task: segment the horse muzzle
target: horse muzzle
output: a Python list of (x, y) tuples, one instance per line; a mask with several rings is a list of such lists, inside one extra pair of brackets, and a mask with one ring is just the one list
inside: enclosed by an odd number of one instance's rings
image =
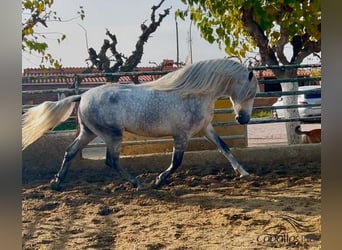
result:
[(250, 119), (250, 115), (244, 111), (240, 111), (238, 114), (238, 115), (235, 116), (236, 121), (241, 124), (246, 124), (248, 123)]

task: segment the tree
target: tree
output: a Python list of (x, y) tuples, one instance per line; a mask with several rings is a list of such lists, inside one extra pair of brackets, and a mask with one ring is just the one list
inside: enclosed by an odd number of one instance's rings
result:
[[(258, 47), (262, 65), (276, 65), (299, 64), (308, 56), (313, 53), (321, 52), (321, 0), (266, 0), (262, 1), (246, 0), (228, 0), (224, 1), (218, 0), (180, 0), (187, 5), (188, 9), (184, 11), (178, 10), (175, 15), (183, 19), (189, 14), (191, 19), (200, 30), (203, 37), (211, 43), (216, 42), (221, 48), (224, 46), (225, 51), (228, 55), (242, 58), (246, 56), (246, 52), (255, 50)], [(283, 68), (281, 69), (272, 69), (277, 78), (291, 78), (296, 77), (296, 68)], [(295, 135), (294, 128), (298, 123), (292, 122), (286, 124), (288, 140), (289, 144), (299, 143), (299, 137)], [(281, 83), (282, 91), (298, 90), (298, 83)], [(285, 112), (285, 118), (299, 117), (298, 109), (292, 109)], [(284, 101), (285, 105), (297, 103), (297, 96), (287, 96)], [(285, 46), (292, 45), (292, 55), (289, 61), (285, 54)]]
[[(146, 25), (147, 19), (140, 25), (141, 33), (135, 47), (135, 49), (129, 57), (117, 51), (116, 46), (118, 42), (117, 37), (108, 30), (106, 30), (106, 34), (111, 40), (105, 39), (101, 48), (98, 55), (94, 48), (89, 48), (88, 51), (89, 56), (87, 60), (91, 61), (91, 66), (84, 72), (91, 72), (93, 68), (96, 68), (102, 72), (106, 73), (125, 72), (129, 72), (133, 71), (140, 62), (143, 55), (144, 49), (144, 45), (148, 40), (151, 34), (155, 32), (162, 22), (165, 17), (169, 15), (171, 7), (164, 10), (164, 12), (159, 14), (157, 19), (156, 16), (156, 12), (161, 6), (165, 0), (161, 0), (159, 4), (151, 7), (152, 10), (150, 18), (151, 21), (149, 25)], [(117, 81), (119, 77), (112, 76), (108, 76), (107, 79), (113, 82)], [(114, 59), (110, 59), (110, 57), (106, 54), (109, 48)], [(138, 78), (136, 77), (130, 77), (134, 83), (139, 83)], [(113, 65), (110, 64), (114, 61)]]
[[(47, 42), (44, 40), (48, 39), (44, 33), (35, 32), (40, 25), (48, 29), (48, 22), (53, 21), (57, 21), (61, 22), (62, 20), (57, 14), (56, 12), (52, 10), (54, 0), (22, 0), (22, 51), (31, 53), (36, 52), (42, 58), (40, 67), (44, 67), (46, 63), (54, 67), (59, 68), (61, 65), (61, 60), (55, 59), (51, 54), (47, 52), (48, 46)], [(69, 20), (71, 20), (80, 17), (83, 21), (85, 14), (81, 5), (76, 17)], [(67, 36), (64, 34), (60, 34), (56, 41), (59, 43), (63, 41)]]

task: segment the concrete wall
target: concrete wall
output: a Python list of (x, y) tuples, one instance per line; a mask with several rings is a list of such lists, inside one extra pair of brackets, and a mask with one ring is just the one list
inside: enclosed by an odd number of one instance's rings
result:
[[(26, 172), (31, 175), (34, 174), (38, 177), (41, 175), (54, 175), (58, 170), (62, 161), (66, 147), (70, 144), (74, 137), (74, 133), (52, 133), (44, 136), (37, 141), (22, 152), (22, 157), (23, 163), (22, 170), (24, 176)], [(249, 163), (256, 167), (262, 167), (265, 163), (274, 165), (279, 164), (288, 164), (292, 162), (310, 162), (314, 161), (321, 162), (321, 144), (302, 144), (300, 145), (267, 146), (244, 148), (232, 148), (232, 151), (238, 161), (248, 166)], [(135, 155), (122, 156), (121, 161), (122, 165), (129, 170), (135, 172), (139, 169), (147, 169), (152, 172), (164, 170), (168, 165), (171, 159), (171, 153), (161, 153), (157, 154)], [(225, 165), (229, 166), (229, 162), (216, 150), (206, 150), (202, 151), (186, 151), (182, 166), (198, 166), (209, 167), (217, 165)], [(104, 159), (93, 160), (83, 159), (78, 155), (72, 164), (72, 168), (80, 168), (92, 166), (104, 166)]]

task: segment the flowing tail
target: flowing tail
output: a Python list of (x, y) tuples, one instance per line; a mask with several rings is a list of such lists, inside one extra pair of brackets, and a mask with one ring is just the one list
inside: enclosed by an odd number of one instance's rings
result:
[(81, 95), (74, 95), (55, 102), (49, 101), (44, 102), (39, 105), (29, 109), (27, 112), (22, 115), (22, 150), (23, 150), (42, 136), (46, 132), (54, 128), (59, 124), (67, 119), (71, 114), (75, 105), (75, 102), (79, 102), (81, 98)]

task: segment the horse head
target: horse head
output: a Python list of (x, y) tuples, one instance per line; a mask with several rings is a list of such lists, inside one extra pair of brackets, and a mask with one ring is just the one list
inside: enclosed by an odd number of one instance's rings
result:
[(243, 74), (241, 78), (237, 79), (236, 80), (230, 96), (231, 101), (233, 104), (234, 111), (236, 115), (235, 118), (238, 123), (243, 124), (247, 124), (249, 121), (251, 116), (254, 100), (256, 94), (259, 89), (258, 82), (252, 71), (247, 74)]

